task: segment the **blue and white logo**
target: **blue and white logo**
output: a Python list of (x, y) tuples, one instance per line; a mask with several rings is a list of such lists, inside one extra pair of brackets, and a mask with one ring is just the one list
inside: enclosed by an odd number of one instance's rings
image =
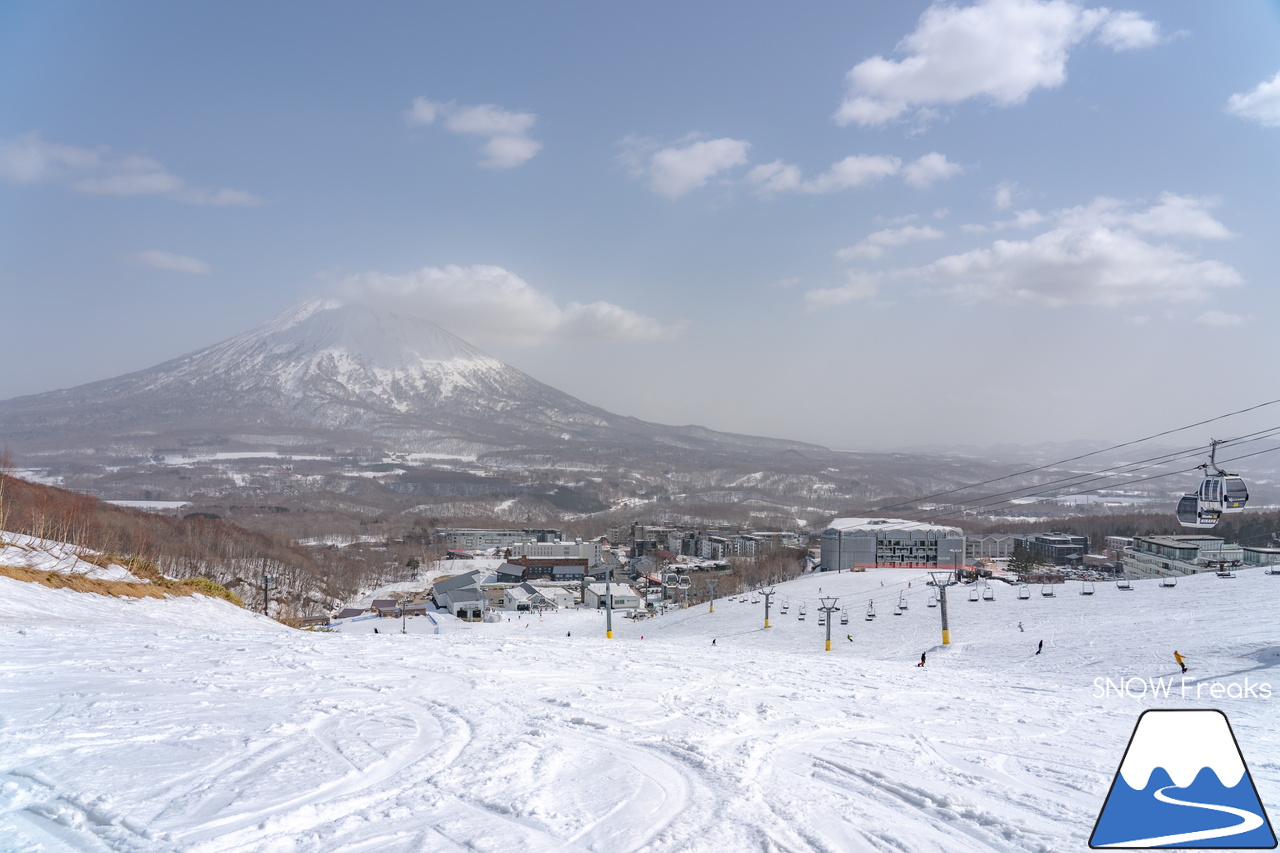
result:
[(1274, 849), (1278, 843), (1226, 717), (1218, 710), (1149, 710), (1141, 714), (1093, 831), (1089, 847), (1096, 849), (1171, 848), (1186, 849)]

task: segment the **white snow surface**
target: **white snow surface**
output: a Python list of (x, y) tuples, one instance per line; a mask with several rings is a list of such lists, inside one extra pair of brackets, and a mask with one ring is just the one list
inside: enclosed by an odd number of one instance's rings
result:
[[(952, 645), (940, 647), (939, 617), (921, 572), (883, 570), (809, 576), (779, 586), (766, 631), (761, 604), (726, 599), (639, 622), (614, 618), (614, 639), (606, 639), (604, 613), (573, 611), (472, 625), (442, 617), (371, 620), (352, 622), (336, 633), (295, 632), (222, 602), (199, 598), (126, 602), (0, 580), (0, 848), (9, 851), (630, 851), (910, 851), (1083, 851), (1140, 712), (1148, 708), (1220, 708), (1228, 715), (1264, 805), (1280, 804), (1280, 753), (1276, 578), (1250, 569), (1229, 580), (1197, 575), (1169, 588), (1138, 580), (1130, 592), (1099, 584), (1095, 596), (1081, 596), (1075, 583), (1021, 602), (1010, 587), (995, 586), (996, 601), (971, 603), (963, 586), (949, 590)], [(1189, 658), (1191, 695), (1138, 695), (1135, 679), (1182, 679), (1171, 656), (1175, 647)], [(832, 624), (833, 649), (827, 653), (817, 611), (819, 596), (838, 596), (851, 620)], [(1128, 682), (1128, 694), (1101, 696), (1095, 678)], [(1221, 698), (1195, 697), (1197, 685), (1228, 685)], [(1271, 697), (1245, 694), (1245, 682), (1270, 685)], [(878, 619), (863, 621), (868, 599), (875, 597)], [(910, 607), (900, 616), (890, 615), (901, 593)]]
[(0, 531), (0, 565), (64, 574), (77, 574), (98, 580), (140, 583), (144, 581), (131, 574), (126, 567), (115, 563), (102, 567), (80, 558), (87, 556), (95, 556), (99, 552), (57, 541), (39, 538), (22, 534)]

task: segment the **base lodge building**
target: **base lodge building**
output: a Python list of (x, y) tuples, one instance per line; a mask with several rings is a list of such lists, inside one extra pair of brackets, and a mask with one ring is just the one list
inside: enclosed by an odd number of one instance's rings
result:
[(965, 538), (960, 528), (896, 519), (874, 518), (836, 518), (823, 530), (820, 540), (822, 571), (860, 571), (870, 568), (903, 568), (948, 569), (965, 563)]

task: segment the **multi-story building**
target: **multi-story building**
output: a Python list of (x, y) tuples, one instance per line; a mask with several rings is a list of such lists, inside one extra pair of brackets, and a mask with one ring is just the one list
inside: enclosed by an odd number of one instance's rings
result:
[(437, 531), (449, 549), (464, 551), (475, 550), (504, 549), (520, 542), (548, 542), (563, 539), (561, 531), (546, 529), (525, 529), (519, 530), (503, 529), (442, 528)]
[(967, 560), (992, 559), (1005, 559), (1012, 555), (1015, 541), (1017, 537), (1013, 534), (970, 534), (965, 537), (965, 556)]
[(833, 520), (821, 534), (821, 570), (830, 571), (890, 567), (931, 568), (946, 568), (962, 564), (965, 557), (965, 536), (959, 528), (897, 519), (873, 518), (838, 518)]
[(1280, 548), (1274, 547), (1266, 547), (1244, 546), (1242, 550), (1242, 563), (1246, 566), (1273, 566), (1280, 565)]
[(1081, 566), (1088, 551), (1088, 537), (1055, 532), (1016, 538), (1030, 553), (1040, 555), (1056, 566), (1065, 565)]
[(529, 541), (518, 542), (509, 546), (510, 557), (527, 557), (543, 559), (560, 558), (586, 558), (588, 567), (600, 564), (602, 550), (601, 543), (597, 541), (585, 541), (579, 539), (572, 542), (558, 541), (543, 541), (539, 542)]
[(1140, 577), (1182, 575), (1213, 571), (1222, 563), (1243, 562), (1243, 549), (1237, 544), (1230, 544), (1218, 537), (1195, 535), (1134, 537), (1133, 544), (1121, 553), (1121, 568), (1127, 577)]

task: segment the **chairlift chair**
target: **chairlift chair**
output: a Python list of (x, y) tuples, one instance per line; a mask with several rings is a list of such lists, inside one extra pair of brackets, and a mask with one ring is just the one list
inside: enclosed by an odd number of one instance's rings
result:
[(866, 621), (870, 622), (874, 620), (876, 615), (874, 605), (874, 600), (869, 601), (868, 609), (866, 615)]
[(847, 608), (841, 610), (840, 625), (846, 625), (849, 623), (849, 619), (848, 615)]
[(936, 594), (932, 594), (929, 599), (927, 605), (930, 608), (936, 608), (938, 605), (938, 600)]
[(985, 601), (995, 601), (994, 590), (990, 586), (986, 586), (982, 593), (982, 599)]
[(1132, 591), (1133, 587), (1131, 581), (1126, 578), (1118, 580), (1116, 584), (1118, 589), (1123, 590), (1127, 590)]
[(976, 586), (975, 586), (970, 589), (968, 600), (971, 602), (975, 602), (979, 601), (979, 592)]
[(893, 615), (897, 616), (901, 616), (902, 612), (901, 608), (895, 605), (894, 612), (893, 610)]
[(908, 608), (908, 603), (905, 597), (905, 593), (900, 591), (900, 596), (898, 606), (901, 610), (906, 611)]
[(1163, 588), (1172, 588), (1177, 586), (1177, 578), (1172, 576), (1162, 577), (1160, 585)]
[(1095, 594), (1095, 586), (1093, 581), (1084, 581), (1080, 591), (1080, 595), (1091, 596)]
[(1041, 593), (1043, 597), (1056, 597), (1056, 592), (1051, 584), (1042, 584)]
[(1025, 583), (1020, 583), (1018, 586), (1018, 600), (1026, 600), (1030, 599), (1030, 593), (1029, 586)]
[(1216, 572), (1217, 577), (1222, 578), (1235, 578), (1236, 576), (1234, 572), (1227, 568), (1223, 568)]

